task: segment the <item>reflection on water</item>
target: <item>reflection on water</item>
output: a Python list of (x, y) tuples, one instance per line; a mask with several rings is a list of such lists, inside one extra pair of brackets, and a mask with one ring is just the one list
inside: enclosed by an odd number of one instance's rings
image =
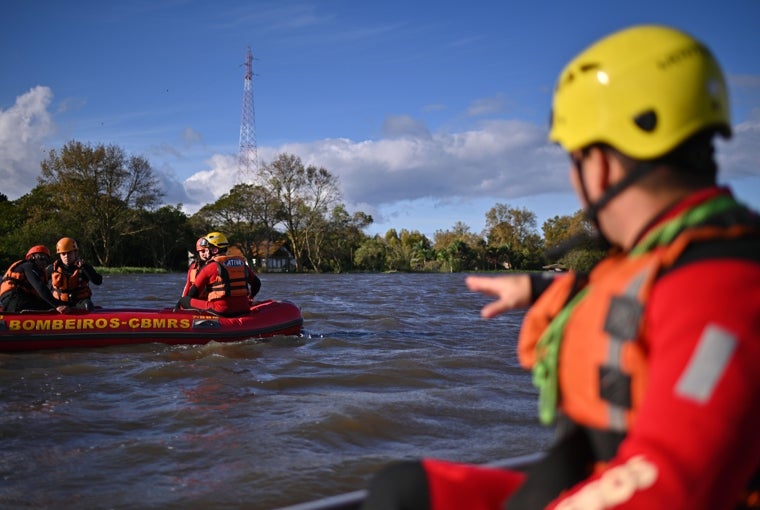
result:
[[(534, 452), (547, 444), (550, 432), (537, 427), (534, 389), (515, 359), (516, 336), (523, 315), (515, 313), (487, 322), (478, 317), (485, 298), (465, 291), (462, 274), (392, 274), (342, 275), (262, 275), (261, 299), (289, 299), (303, 308), (305, 335), (200, 346), (139, 345), (107, 348), (0, 354), (0, 478), (0, 508), (273, 508), (362, 488), (370, 475), (389, 460), (426, 456), (479, 463)], [(162, 307), (174, 305), (183, 286), (184, 274), (165, 275), (109, 275), (94, 291), (96, 304), (107, 307)]]

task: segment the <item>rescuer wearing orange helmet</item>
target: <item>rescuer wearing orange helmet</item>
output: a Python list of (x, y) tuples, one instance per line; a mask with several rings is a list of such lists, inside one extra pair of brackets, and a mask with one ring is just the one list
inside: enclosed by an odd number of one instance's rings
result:
[[(206, 264), (211, 257), (209, 247), (209, 243), (205, 237), (201, 237), (197, 239), (195, 246), (196, 255), (190, 264), (187, 272), (186, 283), (182, 293), (182, 297), (187, 296), (189, 290), (201, 268)], [(199, 299), (204, 299), (208, 296), (204, 294), (197, 297)]]
[(427, 459), (392, 464), (373, 478), (363, 509), (584, 509), (731, 509), (757, 502), (760, 460), (760, 216), (736, 201), (729, 189), (717, 185), (713, 140), (715, 135), (731, 136), (727, 87), (719, 65), (707, 47), (689, 35), (665, 26), (634, 26), (601, 39), (572, 60), (560, 74), (554, 94), (550, 140), (559, 144), (570, 156), (570, 178), (590, 220), (613, 249), (587, 276), (571, 272), (549, 279), (528, 274), (499, 277), (467, 277), (468, 289), (497, 297), (480, 312), (486, 319), (512, 309), (528, 307), (518, 341), (518, 357), (540, 390), (539, 417), (543, 423), (557, 425), (557, 439), (547, 453), (527, 473)]
[[(208, 248), (210, 259), (197, 274), (186, 295), (179, 299), (178, 306), (185, 308), (211, 311), (219, 315), (233, 316), (248, 312), (251, 302), (260, 289), (261, 283), (259, 278), (246, 262), (242, 256), (230, 256), (226, 254), (230, 244), (222, 232), (211, 232), (204, 237), (205, 243), (199, 242), (204, 248)], [(205, 294), (205, 299), (201, 298)]]
[(94, 309), (94, 305), (91, 299), (92, 292), (89, 286), (89, 281), (98, 286), (102, 284), (103, 278), (92, 266), (79, 257), (77, 241), (70, 237), (63, 237), (56, 243), (56, 258), (48, 269), (51, 279), (51, 285), (53, 294), (56, 298), (72, 307), (90, 311)]
[(19, 312), (27, 310), (34, 310), (38, 311), (54, 309), (60, 313), (65, 313), (69, 310), (68, 306), (55, 298), (47, 286), (48, 280), (46, 268), (51, 263), (51, 254), (48, 248), (43, 245), (35, 245), (28, 250), (24, 259), (15, 262), (7, 269), (0, 284), (0, 303), (4, 312)]

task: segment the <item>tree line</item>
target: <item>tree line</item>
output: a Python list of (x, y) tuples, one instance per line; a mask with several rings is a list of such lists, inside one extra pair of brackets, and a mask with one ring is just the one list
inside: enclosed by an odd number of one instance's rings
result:
[[(210, 231), (223, 231), (258, 270), (274, 248), (284, 248), (291, 256), (293, 272), (398, 271), (461, 271), (506, 269), (535, 270), (551, 265), (588, 271), (603, 253), (591, 240), (591, 227), (580, 210), (571, 216), (556, 216), (544, 222), (540, 234), (534, 212), (499, 203), (486, 213), (486, 229), (478, 234), (459, 221), (449, 229), (436, 231), (432, 239), (416, 231), (390, 229), (383, 236), (364, 233), (373, 222), (372, 216), (360, 211), (350, 214), (342, 200), (338, 179), (325, 168), (304, 164), (296, 155), (281, 153), (275, 160), (262, 166), (257, 184), (237, 184), (213, 203), (207, 204), (190, 216), (182, 210), (182, 204), (162, 205), (163, 192), (152, 167), (144, 157), (130, 155), (116, 145), (92, 145), (72, 140), (57, 150), (51, 149), (42, 163), (37, 185), (30, 192), (14, 201), (0, 193), (0, 261), (5, 268), (23, 256), (31, 245), (44, 244), (53, 250), (58, 238), (68, 236), (78, 240), (81, 257), (100, 267), (152, 267), (175, 271), (186, 270), (188, 250), (192, 250), (198, 237)], [(545, 249), (565, 243), (568, 247), (552, 255)]]

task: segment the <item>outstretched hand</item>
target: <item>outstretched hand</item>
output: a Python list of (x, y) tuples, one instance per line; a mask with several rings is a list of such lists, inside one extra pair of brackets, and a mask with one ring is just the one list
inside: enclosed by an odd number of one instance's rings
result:
[(465, 282), (469, 290), (497, 297), (496, 300), (484, 306), (481, 310), (481, 317), (486, 318), (492, 318), (502, 313), (518, 308), (524, 308), (530, 305), (531, 293), (531, 283), (529, 275), (525, 274), (494, 277), (470, 276), (466, 278)]

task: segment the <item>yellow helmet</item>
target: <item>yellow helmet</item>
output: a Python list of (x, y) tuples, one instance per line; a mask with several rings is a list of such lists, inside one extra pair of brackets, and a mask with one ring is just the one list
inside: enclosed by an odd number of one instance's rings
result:
[(561, 73), (555, 89), (549, 139), (558, 143), (568, 152), (581, 149), (595, 143), (605, 143), (633, 158), (645, 160), (654, 159), (668, 153), (692, 135), (704, 129), (714, 129), (727, 137), (731, 135), (729, 104), (725, 79), (718, 63), (707, 47), (687, 34), (668, 27), (653, 25), (641, 25), (622, 30), (604, 38), (588, 48), (569, 63)]
[(73, 238), (67, 237), (63, 237), (57, 242), (56, 247), (56, 254), (64, 253), (76, 250), (78, 250), (78, 246), (76, 242)]
[(204, 236), (208, 243), (219, 248), (226, 248), (229, 246), (229, 242), (224, 234), (220, 232), (212, 232)]

